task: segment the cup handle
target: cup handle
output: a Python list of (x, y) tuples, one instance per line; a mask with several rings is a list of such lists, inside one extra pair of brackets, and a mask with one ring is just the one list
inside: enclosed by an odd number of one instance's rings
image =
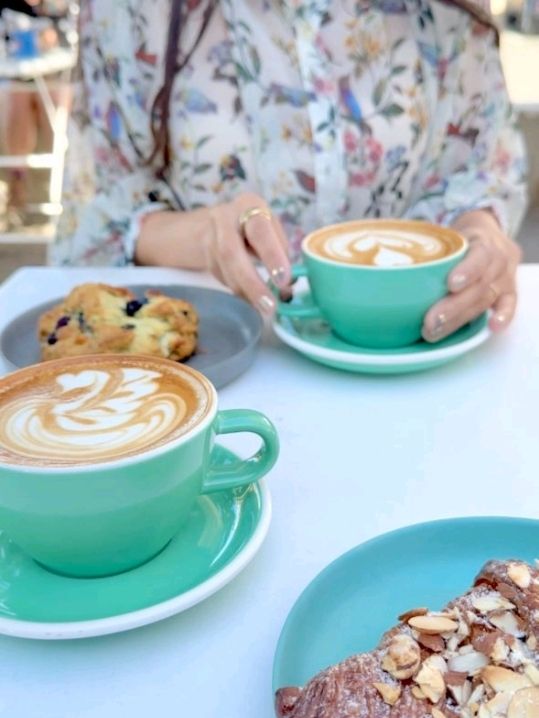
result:
[[(322, 316), (318, 307), (314, 304), (310, 306), (304, 305), (296, 305), (292, 302), (284, 302), (279, 299), (279, 290), (273, 286), (272, 290), (277, 298), (277, 314), (281, 316), (293, 318), (321, 318)], [(308, 276), (307, 269), (304, 265), (293, 265), (291, 269), (291, 279), (295, 280), (299, 278)]]
[(210, 466), (203, 482), (202, 493), (207, 494), (256, 482), (269, 472), (277, 460), (279, 449), (279, 442), (277, 433), (272, 423), (262, 414), (256, 411), (248, 410), (227, 410), (218, 412), (213, 428), (216, 434), (227, 434), (245, 432), (257, 434), (262, 439), (263, 444), (256, 454), (245, 460), (240, 459), (224, 464), (210, 457)]

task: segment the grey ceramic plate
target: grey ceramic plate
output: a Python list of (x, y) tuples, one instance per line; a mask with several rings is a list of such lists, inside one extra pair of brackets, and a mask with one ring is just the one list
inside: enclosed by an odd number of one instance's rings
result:
[[(220, 291), (184, 285), (128, 285), (129, 289), (139, 296), (149, 289), (157, 289), (170, 296), (182, 298), (192, 303), (198, 311), (200, 322), (198, 352), (184, 363), (206, 375), (217, 388), (222, 387), (245, 371), (252, 363), (262, 332), (262, 320), (256, 311), (246, 302), (232, 295)], [(40, 354), (37, 336), (37, 324), (40, 314), (60, 302), (61, 298), (35, 307), (12, 320), (0, 335), (0, 352), (13, 370), (39, 362)]]

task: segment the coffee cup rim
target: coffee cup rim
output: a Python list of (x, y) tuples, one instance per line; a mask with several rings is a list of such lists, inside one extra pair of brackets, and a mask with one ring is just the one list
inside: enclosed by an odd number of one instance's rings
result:
[[(168, 366), (172, 364), (178, 369), (194, 376), (207, 391), (209, 400), (207, 412), (192, 429), (170, 441), (153, 448), (149, 448), (140, 452), (109, 460), (100, 460), (95, 463), (71, 464), (59, 464), (51, 466), (44, 466), (37, 464), (11, 463), (0, 458), (0, 470), (7, 469), (21, 473), (47, 475), (61, 475), (75, 472), (78, 474), (99, 472), (101, 470), (119, 469), (137, 463), (149, 460), (166, 453), (188, 442), (208, 427), (214, 421), (218, 408), (218, 397), (216, 389), (207, 377), (197, 370), (165, 358), (139, 354), (121, 355), (123, 360), (132, 358), (139, 361), (152, 362)], [(86, 360), (98, 357), (110, 359), (120, 355), (111, 354), (89, 354), (73, 357), (64, 357), (25, 367), (0, 377), (0, 384), (11, 378), (27, 374), (31, 375), (35, 371), (43, 367), (63, 365), (70, 366), (81, 364)]]
[[(469, 243), (467, 239), (453, 228), (440, 225), (431, 222), (420, 220), (391, 218), (387, 219), (372, 218), (372, 219), (351, 220), (332, 224), (313, 230), (304, 237), (301, 244), (302, 253), (311, 259), (321, 263), (353, 270), (382, 271), (386, 272), (393, 271), (411, 271), (444, 264), (465, 254), (469, 247)], [(376, 266), (364, 264), (356, 264), (339, 261), (320, 256), (309, 249), (307, 245), (312, 238), (322, 232), (330, 232), (335, 229), (343, 230), (343, 228), (376, 224), (381, 223), (396, 225), (405, 225), (412, 228), (424, 227), (430, 227), (445, 234), (458, 237), (462, 244), (456, 251), (439, 259), (415, 264), (392, 266)]]

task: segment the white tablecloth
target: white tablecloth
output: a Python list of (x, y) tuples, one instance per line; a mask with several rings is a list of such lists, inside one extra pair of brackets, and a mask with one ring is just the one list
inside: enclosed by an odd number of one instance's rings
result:
[[(268, 338), (253, 368), (219, 393), (221, 408), (250, 407), (264, 411), (276, 423), (282, 442), (280, 461), (267, 480), (273, 496), (274, 518), (268, 537), (258, 556), (234, 582), (202, 604), (172, 619), (124, 634), (75, 642), (49, 643), (0, 637), (0, 717), (20, 718), (272, 718), (271, 671), (274, 648), (283, 622), (300, 591), (327, 563), (351, 547), (379, 533), (411, 523), (452, 516), (490, 514), (535, 517), (539, 512), (539, 265), (521, 268), (521, 310), (512, 328), (463, 359), (428, 373), (398, 377), (371, 377), (345, 374), (319, 366)], [(72, 285), (89, 278), (114, 283), (174, 281), (196, 283), (196, 275), (155, 269), (55, 270), (29, 268), (18, 272), (0, 288), (0, 324), (34, 303), (63, 293)]]

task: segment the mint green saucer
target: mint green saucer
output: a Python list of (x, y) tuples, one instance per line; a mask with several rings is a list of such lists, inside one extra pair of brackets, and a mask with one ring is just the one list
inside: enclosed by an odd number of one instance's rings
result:
[[(277, 317), (274, 323), (274, 331), (282, 341), (314, 361), (335, 368), (351, 372), (378, 374), (398, 374), (420, 371), (440, 366), (469, 352), (483, 343), (491, 336), (486, 313), (443, 341), (433, 344), (422, 341), (404, 348), (394, 349), (370, 349), (351, 345), (333, 334), (328, 324), (319, 318), (292, 319), (285, 317)], [(309, 291), (294, 299), (298, 306), (312, 306), (312, 299)]]
[(382, 535), (358, 546), (340, 557), (323, 570), (305, 589), (291, 610), (279, 639), (274, 661), (273, 688), (302, 685), (322, 669), (351, 655), (371, 649), (376, 646), (384, 632), (397, 622), (397, 616), (410, 608), (424, 606), (434, 610), (440, 609), (451, 599), (468, 589), (484, 563), (490, 559), (522, 559), (532, 563), (539, 554), (539, 521), (515, 518), (483, 517), (452, 519), (414, 525)]
[[(89, 579), (69, 578), (50, 573), (27, 556), (0, 530), (0, 634), (39, 639), (63, 639), (88, 637), (123, 631), (160, 620), (189, 608), (214, 593), (235, 577), (256, 554), (269, 528), (271, 510), (269, 492), (263, 483), (245, 488), (224, 491), (199, 498), (187, 523), (182, 530), (158, 556), (141, 567), (112, 577)], [(221, 448), (224, 455), (235, 461), (233, 453)]]

